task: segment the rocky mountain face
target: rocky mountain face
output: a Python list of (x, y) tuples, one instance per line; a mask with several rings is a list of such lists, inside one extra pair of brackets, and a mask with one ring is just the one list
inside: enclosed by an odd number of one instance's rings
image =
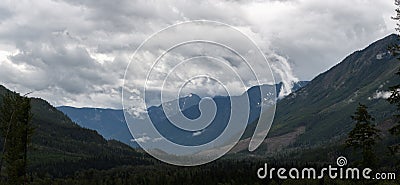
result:
[[(338, 140), (345, 137), (349, 131), (353, 128), (354, 124), (350, 117), (354, 112), (359, 103), (367, 105), (371, 114), (375, 117), (378, 125), (391, 117), (394, 109), (386, 100), (388, 96), (388, 87), (399, 83), (400, 79), (394, 75), (400, 66), (400, 62), (388, 52), (388, 47), (392, 44), (398, 42), (398, 37), (393, 34), (375, 42), (364, 49), (353, 53), (348, 56), (341, 62), (327, 71), (319, 75), (298, 91), (292, 93), (278, 102), (274, 122), (263, 147), (275, 146), (277, 142), (266, 142), (280, 138), (291, 138), (284, 140), (279, 140), (280, 147), (272, 147), (276, 149), (290, 145), (295, 146), (310, 146)], [(247, 133), (251, 133), (254, 129), (256, 123), (249, 125)]]

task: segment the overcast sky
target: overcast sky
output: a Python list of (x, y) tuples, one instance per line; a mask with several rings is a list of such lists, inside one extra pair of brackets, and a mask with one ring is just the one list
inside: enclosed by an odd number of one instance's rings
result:
[[(332, 67), (353, 51), (361, 49), (374, 41), (394, 32), (395, 23), (389, 18), (394, 14), (395, 5), (389, 0), (267, 0), (226, 0), (207, 0), (203, 1), (191, 0), (182, 1), (128, 0), (92, 0), (43, 0), (37, 1), (23, 0), (19, 1), (3, 0), (0, 4), (0, 83), (10, 89), (23, 93), (33, 91), (32, 96), (44, 98), (55, 106), (66, 105), (81, 107), (98, 107), (121, 108), (120, 95), (124, 72), (130, 57), (137, 47), (152, 34), (167, 26), (184, 21), (202, 19), (218, 21), (235, 26), (253, 39), (267, 56), (274, 56), (278, 59), (271, 64), (278, 81), (309, 80)], [(136, 76), (145, 78), (139, 65)], [(210, 90), (210, 96), (219, 92)]]

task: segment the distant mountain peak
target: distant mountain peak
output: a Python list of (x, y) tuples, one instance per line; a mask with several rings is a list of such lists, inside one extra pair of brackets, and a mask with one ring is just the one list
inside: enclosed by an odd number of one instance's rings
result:
[(196, 94), (192, 93), (191, 93), (185, 97), (179, 99), (179, 105), (181, 110), (187, 109), (188, 108), (194, 105), (199, 104), (200, 100), (201, 102), (201, 97)]

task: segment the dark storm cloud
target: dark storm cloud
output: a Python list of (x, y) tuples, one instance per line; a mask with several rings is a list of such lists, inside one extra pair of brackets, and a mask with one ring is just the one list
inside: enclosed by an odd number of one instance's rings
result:
[[(395, 8), (392, 1), (358, 0), (351, 1), (345, 0), (328, 1), (312, 0), (281, 0), (227, 1), (220, 0), (192, 1), (119, 0), (115, 1), (103, 0), (96, 1), (86, 0), (77, 0), (9, 1), (5, 0), (0, 6), (0, 83), (20, 92), (35, 91), (32, 95), (42, 97), (57, 105), (112, 107), (120, 107), (120, 94), (124, 70), (133, 51), (151, 34), (169, 25), (187, 20), (202, 19), (216, 20), (235, 26), (247, 34), (259, 44), (267, 56), (277, 59), (272, 66), (276, 71), (278, 80), (289, 81), (297, 79), (308, 80), (337, 63), (341, 59), (354, 50), (360, 49), (369, 43), (393, 32), (394, 23), (389, 19)], [(146, 75), (141, 66), (137, 66), (135, 76), (138, 81), (143, 80)], [(240, 64), (230, 60), (233, 67), (240, 69)], [(186, 78), (190, 76), (189, 72), (179, 77)], [(209, 86), (211, 93), (220, 93)], [(203, 65), (201, 70), (207, 71), (209, 67)]]
[(5, 20), (12, 16), (12, 14), (13, 14), (11, 10), (10, 10), (6, 7), (4, 7), (0, 5), (0, 23)]

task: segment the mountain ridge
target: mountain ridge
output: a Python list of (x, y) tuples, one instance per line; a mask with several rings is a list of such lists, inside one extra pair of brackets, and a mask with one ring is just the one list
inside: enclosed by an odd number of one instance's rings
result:
[[(88, 108), (78, 108), (67, 106), (59, 106), (58, 109), (66, 114), (70, 117), (77, 123), (86, 128), (95, 129), (106, 138), (119, 140), (133, 147), (138, 147), (137, 143), (132, 142), (133, 139), (126, 124), (120, 120), (124, 120), (122, 110), (114, 109)], [(182, 112), (187, 118), (194, 119), (200, 115), (200, 111), (198, 105), (201, 99), (198, 95), (192, 93), (191, 95), (180, 98), (179, 103)], [(250, 98), (250, 107), (254, 107), (250, 114), (249, 123), (255, 120), (259, 113), (259, 108), (256, 108), (261, 100), (260, 95), (260, 88), (265, 88), (266, 92), (272, 85), (262, 85), (260, 86), (253, 86), (240, 96), (242, 96), (248, 93)], [(156, 125), (164, 125), (158, 129), (164, 130), (168, 130), (174, 134), (169, 133), (168, 135), (176, 135), (173, 127), (164, 128), (164, 127), (168, 121), (163, 111), (163, 105), (162, 105), (148, 107), (148, 111), (153, 121), (160, 124)], [(229, 105), (230, 103), (229, 97), (225, 96), (216, 96), (212, 99), (218, 103), (219, 107), (223, 109)], [(293, 91), (295, 91), (306, 85), (308, 81), (300, 81), (296, 83), (295, 82)], [(277, 96), (280, 93), (283, 83), (279, 83), (275, 85), (277, 90)], [(106, 120), (100, 121), (94, 120), (95, 115), (100, 115)], [(109, 113), (117, 111), (121, 111), (116, 118), (115, 114)], [(115, 133), (121, 133), (121, 136), (115, 137)], [(192, 135), (188, 132), (186, 137), (190, 137)], [(102, 116), (101, 111), (105, 112)], [(221, 120), (222, 118), (218, 119), (223, 122), (227, 122)], [(220, 130), (223, 128), (214, 128)], [(164, 105), (168, 105), (167, 101)], [(227, 115), (220, 116), (225, 117), (229, 115)], [(219, 112), (225, 112), (220, 110)]]
[[(119, 165), (147, 163), (140, 158), (144, 155), (121, 142), (114, 140), (105, 140), (97, 131), (84, 128), (75, 123), (63, 113), (52, 106), (46, 101), (40, 98), (31, 98), (31, 106), (32, 118), (31, 123), (35, 129), (32, 138), (32, 146), (28, 152), (28, 160), (30, 163), (28, 167), (28, 171), (33, 172), (40, 177), (48, 175), (55, 177), (64, 175), (73, 174), (77, 171), (91, 168), (96, 169), (108, 169)], [(0, 96), (10, 93), (18, 95), (0, 84)], [(0, 97), (0, 105), (3, 103)]]
[[(397, 59), (388, 53), (388, 48), (391, 44), (399, 42), (397, 35), (392, 34), (373, 43), (361, 50), (356, 51), (347, 56), (339, 63), (328, 70), (322, 73), (309, 82), (308, 85), (296, 92), (292, 93), (278, 102), (274, 122), (268, 135), (268, 138), (278, 137), (295, 131), (301, 127), (305, 127), (305, 132), (299, 135), (292, 144), (294, 146), (310, 146), (325, 142), (333, 141), (345, 137), (347, 133), (353, 126), (350, 118), (359, 103), (367, 104), (372, 115), (376, 118), (376, 122), (379, 123), (391, 117), (394, 109), (384, 98), (375, 96), (377, 93), (387, 91), (387, 88), (398, 82), (399, 78), (394, 75), (400, 65)], [(253, 123), (247, 131), (250, 134), (256, 123)], [(268, 147), (268, 143), (264, 143), (264, 147)]]

